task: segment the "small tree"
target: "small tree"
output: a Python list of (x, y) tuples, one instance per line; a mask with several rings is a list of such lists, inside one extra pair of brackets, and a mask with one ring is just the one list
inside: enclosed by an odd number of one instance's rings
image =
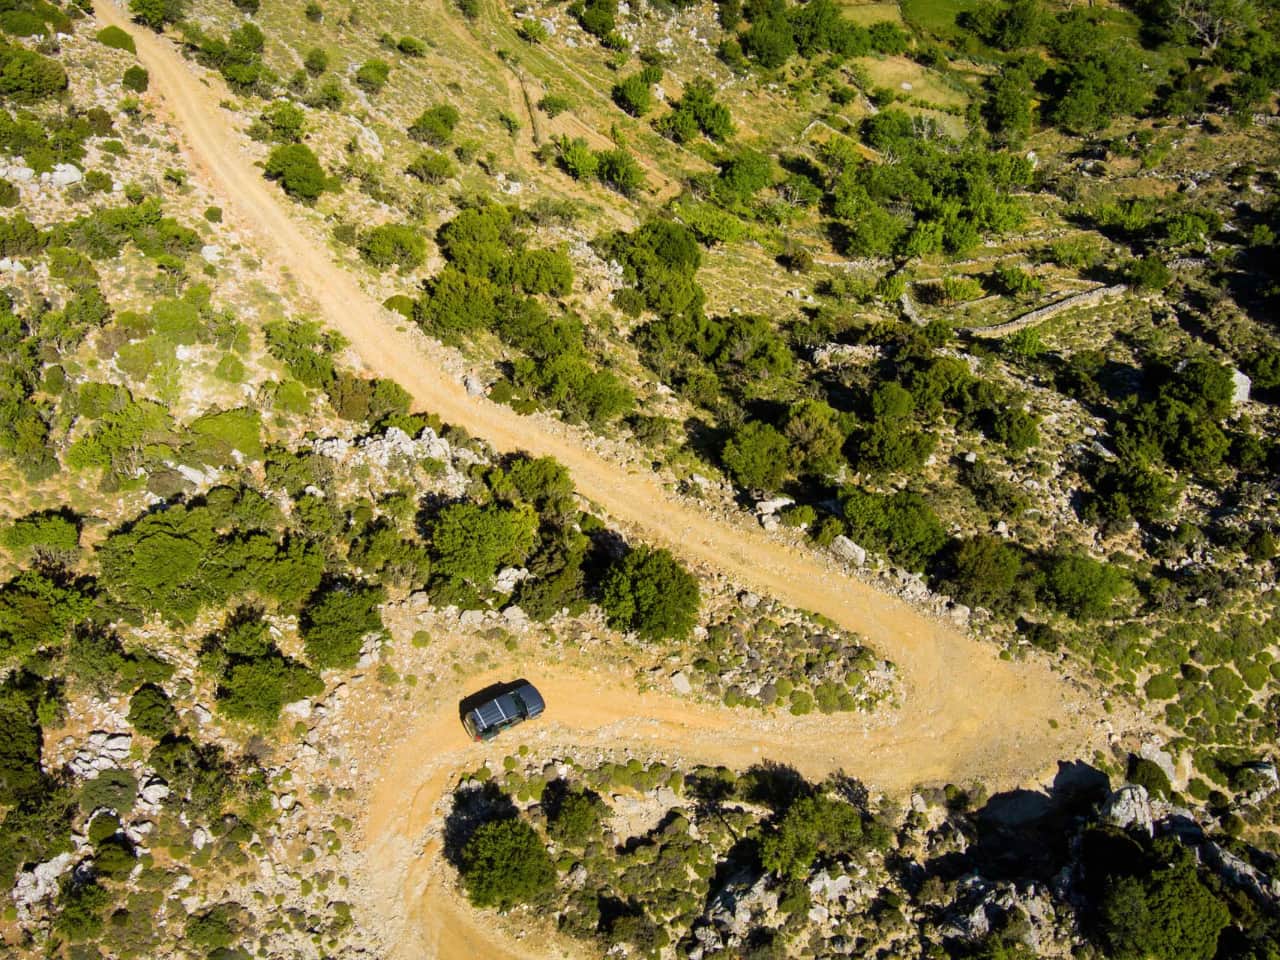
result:
[(312, 48), (305, 54), (303, 65), (308, 74), (317, 77), (325, 73), (329, 66), (329, 55), (321, 48)]
[(786, 477), (791, 451), (786, 437), (770, 424), (753, 420), (747, 422), (737, 429), (722, 450), (722, 460), (733, 479), (740, 487), (769, 490), (776, 489)]
[(630, 551), (607, 572), (603, 580), (601, 602), (611, 626), (625, 630), (633, 630), (645, 639), (684, 638), (694, 626), (700, 601), (700, 590), (696, 579), (666, 550), (641, 546)]
[(463, 883), (472, 904), (478, 907), (496, 907), (503, 910), (521, 904), (537, 902), (545, 898), (554, 888), (556, 873), (554, 864), (536, 831), (523, 820), (513, 817), (488, 822), (479, 826), (463, 847), (459, 868)]
[(186, 0), (130, 0), (129, 8), (134, 19), (158, 32), (168, 23), (175, 23), (183, 17), (186, 7)]
[(444, 153), (432, 150), (420, 152), (409, 164), (406, 168), (406, 173), (424, 183), (439, 184), (456, 174), (456, 168), (452, 161)]
[(1109, 882), (1101, 908), (1103, 930), (1114, 956), (1123, 960), (1157, 957), (1167, 960), (1209, 960), (1216, 954), (1219, 935), (1231, 920), (1229, 910), (1199, 879), (1194, 860), (1189, 857), (1175, 865), (1158, 869), (1146, 876), (1120, 876)]
[(256, 139), (282, 144), (299, 143), (302, 139), (305, 131), (306, 115), (303, 109), (290, 101), (281, 99), (270, 103), (262, 112), (249, 130), (250, 135)]
[(627, 113), (633, 116), (638, 117), (648, 112), (652, 106), (653, 95), (650, 87), (641, 74), (634, 74), (623, 79), (613, 87), (612, 96), (616, 104)]
[(136, 690), (130, 701), (128, 721), (139, 733), (157, 740), (173, 730), (178, 720), (177, 714), (164, 690), (154, 684), (148, 684)]
[(138, 65), (132, 65), (125, 70), (122, 77), (122, 83), (125, 88), (137, 93), (145, 93), (149, 87), (149, 75), (146, 69)]
[(286, 193), (293, 197), (309, 201), (318, 198), (326, 188), (326, 175), (313, 151), (304, 144), (287, 144), (274, 148), (266, 161), (265, 172), (268, 179), (278, 180)]
[(382, 628), (381, 616), (377, 608), (385, 597), (381, 588), (361, 585), (341, 584), (323, 589), (307, 604), (302, 617), (302, 635), (309, 660), (318, 668), (346, 668), (356, 665), (362, 640), (365, 635)]
[(416, 141), (425, 142), (435, 146), (442, 146), (451, 140), (455, 129), (460, 119), (460, 113), (450, 104), (441, 104), (424, 110), (413, 122), (408, 129), (409, 136)]
[(386, 84), (389, 77), (390, 65), (384, 61), (377, 59), (373, 59), (366, 62), (359, 67), (355, 75), (355, 82), (368, 93), (375, 94), (381, 91)]
[(395, 265), (405, 268), (415, 268), (423, 263), (426, 253), (426, 241), (413, 227), (400, 224), (386, 224), (374, 228), (364, 233), (359, 240), (358, 249), (365, 260), (376, 267), (385, 268)]
[(1103, 616), (1124, 587), (1126, 579), (1119, 569), (1078, 554), (1062, 554), (1050, 560), (1046, 574), (1045, 586), (1049, 597), (1055, 605), (1073, 616), (1084, 618), (1095, 618)]

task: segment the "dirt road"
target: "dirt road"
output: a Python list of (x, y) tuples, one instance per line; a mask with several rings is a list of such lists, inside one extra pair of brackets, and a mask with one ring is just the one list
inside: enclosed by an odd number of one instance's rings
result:
[[(580, 492), (600, 505), (616, 523), (744, 586), (798, 608), (815, 611), (864, 636), (875, 650), (898, 663), (905, 686), (905, 703), (887, 726), (854, 735), (826, 717), (813, 720), (814, 753), (807, 738), (767, 740), (756, 714), (691, 707), (684, 702), (613, 691), (596, 705), (614, 710), (613, 743), (642, 742), (651, 735), (688, 756), (727, 763), (758, 756), (766, 749), (814, 774), (840, 766), (884, 788), (902, 790), (912, 782), (982, 778), (999, 785), (1030, 781), (1047, 771), (1058, 757), (1086, 754), (1098, 736), (1096, 703), (1083, 701), (1042, 662), (1011, 663), (999, 660), (990, 648), (843, 573), (810, 552), (776, 543), (753, 525), (720, 520), (672, 497), (650, 473), (632, 472), (589, 451), (576, 432), (544, 418), (525, 417), (467, 392), (432, 366), (420, 335), (366, 294), (355, 279), (330, 258), (324, 240), (291, 214), (289, 202), (240, 151), (241, 139), (218, 104), (227, 94), (217, 81), (200, 81), (166, 40), (129, 23), (116, 6), (98, 2), (98, 21), (123, 27), (135, 38), (139, 58), (150, 72), (159, 107), (175, 127), (192, 168), (221, 197), (226, 217), (254, 234), (265, 257), (289, 273), (326, 323), (346, 337), (371, 371), (399, 382), (412, 396), (417, 407), (434, 412), (502, 449), (553, 456), (568, 467)], [(382, 815), (381, 809), (398, 809), (403, 793), (433, 807), (431, 785), (445, 790), (446, 781), (425, 779), (424, 771), (444, 768), (423, 761), (445, 744), (437, 718), (416, 722), (407, 717), (403, 738), (408, 747), (389, 762), (387, 776), (392, 792), (374, 800), (366, 833), (370, 843), (416, 849), (423, 839), (408, 820)], [(558, 718), (566, 732), (600, 737), (599, 712)], [(552, 695), (572, 703), (589, 694), (570, 683)], [(540, 683), (560, 684), (562, 679), (537, 677)]]

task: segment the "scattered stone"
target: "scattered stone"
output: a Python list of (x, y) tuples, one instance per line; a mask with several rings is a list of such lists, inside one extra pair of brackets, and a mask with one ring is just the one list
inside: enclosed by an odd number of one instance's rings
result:
[(313, 713), (314, 705), (310, 699), (305, 698), (300, 700), (285, 704), (282, 708), (282, 712), (289, 716), (304, 720), (309, 719)]
[(209, 264), (215, 265), (220, 262), (222, 254), (221, 247), (214, 244), (209, 244), (202, 246), (200, 253), (201, 257)]
[(296, 804), (297, 801), (295, 793), (289, 792), (279, 796), (278, 800), (280, 808), (285, 811), (291, 810)]
[(793, 498), (783, 496), (777, 498), (761, 500), (756, 503), (755, 510), (758, 517), (770, 517), (782, 510), (782, 509), (795, 503)]
[(468, 395), (473, 397), (484, 396), (487, 392), (484, 383), (474, 375), (468, 374), (464, 379), (464, 386)]
[(159, 805), (169, 796), (171, 791), (166, 781), (158, 777), (153, 777), (144, 784), (139, 793), (143, 801), (152, 805)]
[(684, 696), (692, 693), (692, 686), (688, 677), (684, 671), (675, 671), (670, 678), (673, 688), (677, 694)]
[(833, 539), (830, 545), (831, 552), (839, 559), (859, 567), (865, 564), (867, 556), (866, 550), (844, 535), (839, 535)]
[(530, 575), (528, 570), (524, 568), (517, 568), (508, 566), (501, 569), (495, 578), (493, 585), (494, 590), (505, 595), (509, 595), (514, 592), (518, 584), (527, 579)]
[(83, 178), (83, 174), (78, 168), (71, 164), (56, 164), (49, 176), (49, 181), (53, 186), (64, 187), (80, 182)]

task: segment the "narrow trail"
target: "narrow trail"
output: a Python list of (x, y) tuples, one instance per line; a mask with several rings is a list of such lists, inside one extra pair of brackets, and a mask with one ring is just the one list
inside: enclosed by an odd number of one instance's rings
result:
[[(547, 419), (520, 415), (475, 396), (433, 366), (419, 334), (365, 293), (356, 279), (330, 258), (325, 241), (290, 213), (290, 204), (240, 150), (241, 139), (218, 104), (227, 95), (218, 80), (198, 80), (168, 41), (130, 23), (119, 8), (103, 0), (96, 5), (98, 21), (126, 28), (152, 78), (153, 99), (175, 128), (192, 168), (222, 199), (226, 217), (251, 231), (267, 259), (286, 271), (329, 326), (344, 335), (370, 370), (396, 381), (412, 395), (414, 403), (490, 442), (498, 450), (553, 456), (568, 468), (579, 490), (625, 529), (791, 606), (820, 613), (866, 638), (875, 651), (897, 662), (905, 691), (903, 706), (875, 727), (849, 726), (852, 721), (816, 716), (808, 726), (785, 726), (773, 739), (757, 714), (698, 706), (674, 698), (640, 694), (594, 676), (530, 669), (530, 678), (549, 689), (549, 717), (566, 742), (656, 745), (695, 760), (739, 765), (770, 755), (795, 764), (811, 776), (841, 767), (888, 791), (901, 792), (916, 782), (981, 778), (996, 787), (1033, 782), (1052, 770), (1056, 758), (1088, 756), (1101, 738), (1099, 705), (1058, 677), (1044, 661), (1002, 662), (991, 648), (844, 573), (809, 551), (778, 543), (755, 526), (714, 517), (671, 496), (651, 473), (631, 470), (589, 451), (577, 432)], [(397, 878), (420, 898), (386, 920), (404, 931), (403, 956), (421, 956), (421, 918), (448, 915), (448, 890), (424, 879), (422, 811), (432, 811), (458, 763), (476, 755), (446, 711), (444, 716), (401, 716), (403, 746), (387, 763), (382, 787), (371, 800), (365, 834), (367, 851), (405, 859)], [(434, 955), (462, 955), (439, 944)], [(453, 930), (470, 921), (458, 913)], [(536, 956), (524, 945), (513, 955)]]

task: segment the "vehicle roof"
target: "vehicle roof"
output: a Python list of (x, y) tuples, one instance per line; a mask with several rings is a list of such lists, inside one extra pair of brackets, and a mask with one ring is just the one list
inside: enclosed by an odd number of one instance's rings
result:
[(526, 716), (535, 717), (545, 710), (545, 703), (539, 692), (530, 684), (526, 684), (500, 695), (475, 707), (470, 713), (475, 717), (479, 729), (486, 729), (516, 717)]
[(520, 709), (511, 693), (504, 693), (493, 699), (477, 706), (472, 712), (478, 721), (481, 728), (488, 728), (520, 715)]
[(545, 703), (539, 691), (531, 684), (527, 683), (518, 688), (515, 692), (524, 703), (530, 718), (539, 715), (545, 708)]

